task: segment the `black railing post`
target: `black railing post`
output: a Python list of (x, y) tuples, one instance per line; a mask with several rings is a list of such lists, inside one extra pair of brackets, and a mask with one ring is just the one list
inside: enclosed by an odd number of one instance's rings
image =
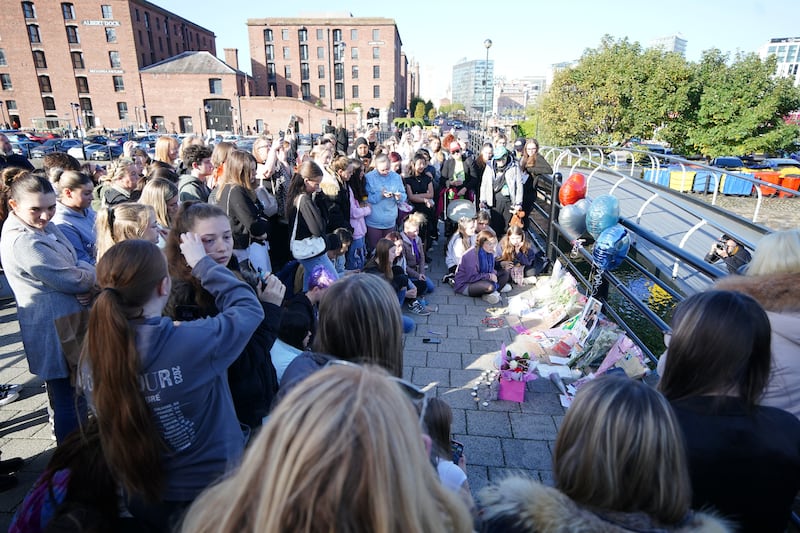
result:
[(558, 172), (553, 174), (552, 179), (550, 213), (548, 221), (547, 240), (547, 257), (552, 265), (556, 259), (556, 254), (554, 249), (556, 245), (557, 235), (557, 230), (554, 222), (557, 221), (558, 213), (558, 194), (561, 184), (562, 174)]

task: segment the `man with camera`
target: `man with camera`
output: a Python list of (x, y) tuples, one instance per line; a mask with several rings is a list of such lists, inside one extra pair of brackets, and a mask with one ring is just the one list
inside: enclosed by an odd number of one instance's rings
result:
[(709, 263), (716, 263), (721, 259), (726, 263), (729, 274), (736, 274), (745, 265), (751, 261), (751, 254), (747, 251), (743, 245), (727, 234), (723, 234), (718, 241), (713, 244), (710, 252), (705, 256), (704, 260)]

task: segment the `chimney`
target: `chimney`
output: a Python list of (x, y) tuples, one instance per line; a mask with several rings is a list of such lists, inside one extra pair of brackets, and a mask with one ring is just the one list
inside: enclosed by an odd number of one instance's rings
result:
[(225, 63), (227, 64), (236, 70), (239, 70), (238, 55), (238, 49), (234, 48), (224, 48), (224, 53)]

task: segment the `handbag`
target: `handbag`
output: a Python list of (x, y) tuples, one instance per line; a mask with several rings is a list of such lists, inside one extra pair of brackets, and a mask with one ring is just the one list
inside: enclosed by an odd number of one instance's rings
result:
[(308, 259), (319, 255), (325, 251), (327, 247), (325, 239), (320, 236), (313, 236), (298, 240), (296, 236), (298, 220), (300, 216), (300, 207), (298, 202), (298, 207), (291, 236), (290, 247), (291, 252), (295, 259), (300, 260)]
[(269, 192), (262, 184), (254, 190), (258, 199), (262, 207), (263, 212), (266, 217), (271, 217), (278, 213), (278, 202), (274, 195)]

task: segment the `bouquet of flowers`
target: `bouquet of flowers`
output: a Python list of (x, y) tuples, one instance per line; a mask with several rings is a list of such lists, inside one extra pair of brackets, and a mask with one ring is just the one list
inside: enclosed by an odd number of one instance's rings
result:
[(527, 351), (521, 355), (516, 355), (505, 347), (504, 343), (500, 349), (498, 381), (499, 379), (498, 396), (498, 400), (506, 400), (520, 403), (524, 402), (525, 383), (538, 377), (533, 371), (535, 366)]
[(511, 381), (519, 381), (526, 382), (537, 378), (536, 374), (533, 371), (535, 366), (528, 353), (526, 352), (520, 355), (516, 355), (503, 344), (500, 351), (499, 379), (505, 379)]

